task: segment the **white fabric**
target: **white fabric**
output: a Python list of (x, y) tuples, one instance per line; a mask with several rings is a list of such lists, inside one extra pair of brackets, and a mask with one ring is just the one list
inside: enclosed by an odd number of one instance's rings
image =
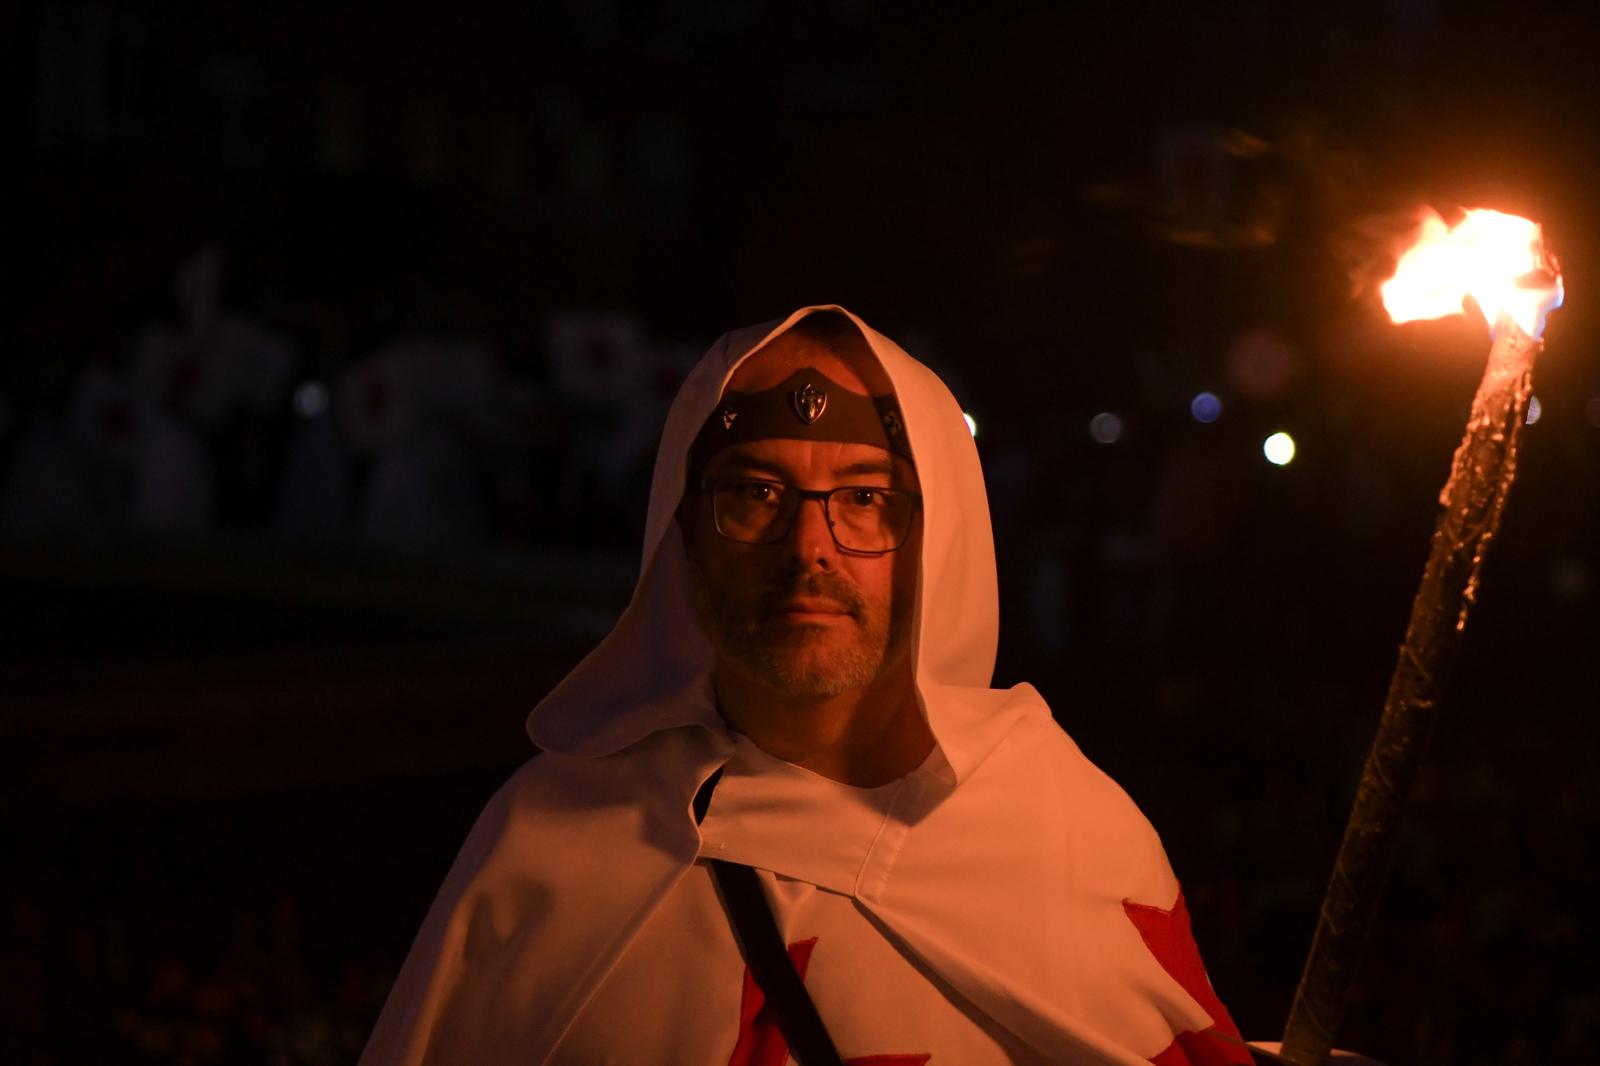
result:
[[(931, 1054), (933, 1063), (990, 1064), (1044, 1061), (933, 975), (925, 974), (876, 924), (850, 894), (857, 872), (868, 861), (900, 794), (944, 766), (936, 753), (912, 776), (879, 788), (859, 789), (835, 782), (773, 758), (740, 736), (702, 824), (700, 857), (742, 859), (763, 852), (771, 841), (781, 841), (790, 875), (760, 874), (786, 945), (814, 940), (804, 978), (822, 1019), (843, 1056)], [(553, 1063), (726, 1062), (740, 1037), (746, 968), (706, 862), (697, 862), (668, 894), (582, 1010), (550, 1059)]]
[(141, 526), (165, 534), (203, 535), (211, 523), (211, 473), (204, 442), (191, 427), (161, 410), (151, 409), (140, 422), (135, 515)]
[[(529, 732), (543, 750), (497, 794), (473, 831), (421, 930), (362, 1060), (363, 1064), (548, 1063), (581, 1013), (691, 875), (706, 840), (727, 856), (851, 899), (904, 957), (1039, 1056), (1051, 1062), (1142, 1062), (1168, 1049), (1177, 1034), (1211, 1026), (1207, 1012), (1161, 967), (1122, 908), (1125, 900), (1170, 909), (1180, 893), (1153, 830), (1120, 789), (1081, 756), (1032, 687), (989, 689), (998, 626), (994, 561), (981, 469), (959, 407), (934, 374), (852, 316), (894, 384), (922, 485), (925, 523), (914, 649), (918, 695), (938, 746), (926, 767), (891, 786), (870, 841), (856, 813), (838, 820), (838, 842), (812, 833), (792, 848), (783, 832), (740, 832), (739, 820), (831, 818), (860, 799), (826, 786), (786, 791), (782, 781), (737, 784), (722, 813), (697, 828), (689, 807), (700, 783), (735, 754), (736, 742), (715, 711), (709, 680), (711, 652), (692, 619), (685, 552), (672, 517), (683, 491), (687, 448), (739, 362), (805, 314), (830, 307), (802, 309), (780, 324), (727, 334), (694, 370), (670, 411), (654, 476), (640, 584), (615, 629), (530, 715)], [(656, 1049), (644, 1061), (674, 1061), (669, 1049)], [(793, 774), (770, 763), (760, 777)]]

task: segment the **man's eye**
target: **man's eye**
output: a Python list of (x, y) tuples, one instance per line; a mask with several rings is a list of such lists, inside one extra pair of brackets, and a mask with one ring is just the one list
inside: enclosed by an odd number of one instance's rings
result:
[(740, 499), (750, 503), (767, 503), (774, 502), (778, 497), (778, 487), (770, 483), (757, 481), (751, 481), (738, 484), (736, 490)]
[(854, 507), (869, 508), (882, 505), (885, 499), (884, 493), (880, 490), (869, 488), (854, 488), (847, 491), (845, 495), (845, 502), (850, 506)]

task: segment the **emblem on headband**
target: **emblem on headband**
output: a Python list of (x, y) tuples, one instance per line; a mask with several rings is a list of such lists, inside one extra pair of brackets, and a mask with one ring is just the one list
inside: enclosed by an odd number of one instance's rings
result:
[(871, 445), (911, 460), (905, 417), (892, 392), (876, 396), (860, 394), (836, 382), (815, 367), (803, 367), (769, 388), (752, 391), (728, 390), (709, 413), (690, 447), (688, 471), (697, 475), (702, 472), (708, 459), (723, 449), (758, 440), (830, 441)]
[(827, 405), (828, 395), (808, 382), (791, 394), (791, 401), (796, 415), (807, 425), (814, 424), (823, 414)]

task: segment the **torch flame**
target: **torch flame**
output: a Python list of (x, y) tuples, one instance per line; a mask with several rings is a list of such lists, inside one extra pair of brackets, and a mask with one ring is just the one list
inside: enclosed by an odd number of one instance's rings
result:
[(1548, 314), (1561, 305), (1565, 290), (1555, 261), (1545, 250), (1540, 225), (1524, 218), (1482, 209), (1468, 211), (1462, 221), (1450, 228), (1432, 208), (1421, 210), (1419, 237), (1401, 256), (1394, 276), (1380, 287), (1384, 306), (1395, 323), (1462, 313), (1464, 297), (1472, 295), (1486, 317), (1492, 334), (1496, 334), (1506, 318), (1531, 337), (1540, 337)]

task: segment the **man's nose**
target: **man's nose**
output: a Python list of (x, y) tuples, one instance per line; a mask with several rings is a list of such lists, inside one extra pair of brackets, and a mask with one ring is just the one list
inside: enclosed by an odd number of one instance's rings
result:
[(818, 562), (826, 568), (831, 567), (838, 549), (828, 525), (824, 499), (802, 499), (787, 538), (795, 563), (808, 568)]

